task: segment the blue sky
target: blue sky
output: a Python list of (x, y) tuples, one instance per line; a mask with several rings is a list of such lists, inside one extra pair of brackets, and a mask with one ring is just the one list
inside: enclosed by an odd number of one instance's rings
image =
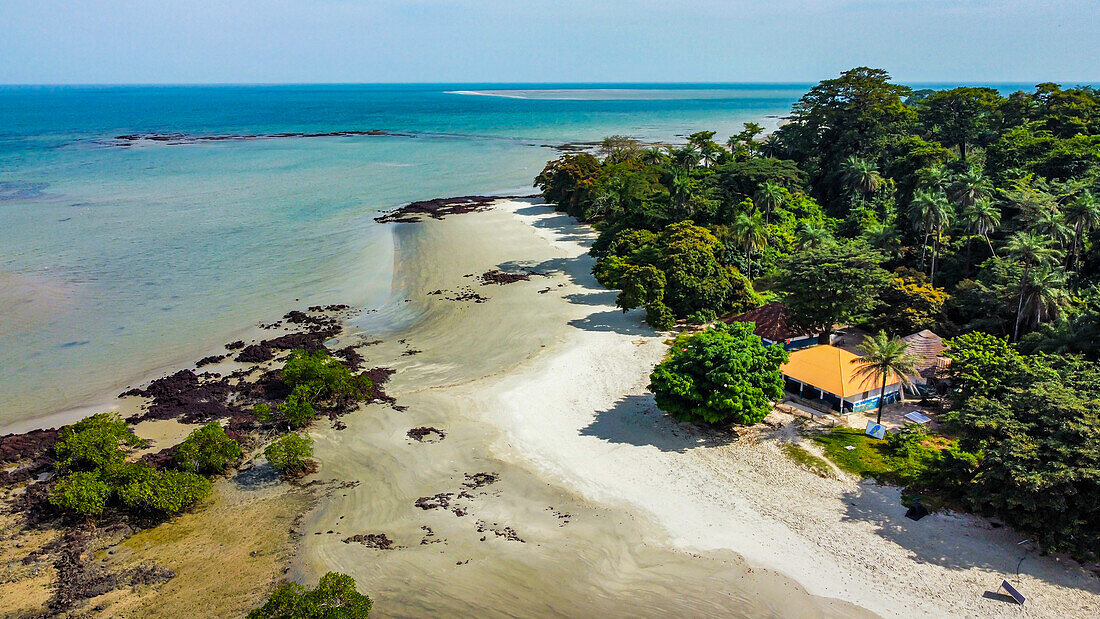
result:
[(289, 0), (0, 0), (0, 83), (569, 82), (630, 81), (653, 82), (815, 82), (858, 64), (886, 68), (900, 81), (1100, 82), (1100, 0), (1081, 0)]

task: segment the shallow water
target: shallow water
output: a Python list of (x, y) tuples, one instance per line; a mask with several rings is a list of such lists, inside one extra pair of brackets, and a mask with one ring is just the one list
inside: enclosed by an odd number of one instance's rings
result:
[[(657, 87), (616, 100), (528, 100), (449, 94), (455, 90), (499, 89), (499, 85), (439, 86), (127, 87), (0, 87), (0, 307), (6, 316), (0, 321), (0, 431), (25, 428), (47, 414), (96, 403), (129, 385), (204, 354), (297, 306), (335, 302), (371, 307), (381, 303), (389, 292), (392, 252), (388, 229), (371, 221), (376, 212), (414, 200), (477, 193), (531, 193), (531, 179), (557, 152), (541, 145), (597, 139), (612, 132), (663, 141), (704, 127), (732, 133), (745, 121), (785, 113), (800, 90), (793, 87), (733, 87), (697, 93), (677, 87)], [(129, 147), (118, 146), (114, 136), (150, 133), (244, 136), (285, 132), (365, 131), (373, 129), (405, 133), (412, 137), (375, 136), (251, 139), (178, 145), (144, 141)], [(651, 91), (669, 91), (673, 99), (655, 99)]]

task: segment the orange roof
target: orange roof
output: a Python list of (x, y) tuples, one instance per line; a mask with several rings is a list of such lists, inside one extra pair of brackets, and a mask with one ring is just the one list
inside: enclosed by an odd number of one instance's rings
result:
[[(818, 345), (794, 351), (789, 353), (789, 361), (781, 366), (781, 372), (791, 378), (841, 397), (849, 397), (880, 388), (881, 378), (857, 376), (858, 364), (854, 363), (858, 356), (846, 350), (828, 345)], [(889, 386), (899, 382), (895, 376), (891, 376)]]

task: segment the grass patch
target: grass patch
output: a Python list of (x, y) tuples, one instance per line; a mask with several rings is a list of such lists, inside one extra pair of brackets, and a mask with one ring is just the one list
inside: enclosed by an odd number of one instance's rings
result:
[[(888, 483), (904, 484), (907, 476), (905, 472), (907, 461), (893, 455), (887, 441), (876, 439), (865, 434), (861, 430), (849, 428), (835, 428), (829, 432), (814, 436), (813, 440), (822, 445), (826, 456), (841, 469), (849, 473), (863, 477), (870, 477)], [(845, 449), (850, 446), (854, 449)]]
[(811, 453), (805, 449), (793, 443), (789, 443), (782, 446), (785, 452), (795, 462), (819, 476), (828, 478), (833, 477), (833, 471), (829, 464), (823, 459)]

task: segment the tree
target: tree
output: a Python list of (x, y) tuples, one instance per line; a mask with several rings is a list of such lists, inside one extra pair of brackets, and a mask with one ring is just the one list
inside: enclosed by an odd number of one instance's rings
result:
[(1071, 202), (1065, 210), (1066, 223), (1073, 227), (1072, 263), (1077, 265), (1079, 246), (1081, 239), (1100, 224), (1100, 204), (1089, 191), (1084, 191)]
[(1031, 270), (1023, 307), (1023, 313), (1026, 321), (1032, 329), (1037, 328), (1040, 324), (1059, 317), (1063, 310), (1070, 306), (1070, 298), (1066, 290), (1066, 276), (1062, 270), (1048, 266), (1041, 266)]
[(765, 225), (770, 224), (770, 219), (771, 213), (781, 206), (785, 199), (786, 192), (782, 187), (768, 179), (756, 192), (753, 197), (753, 203), (763, 211), (765, 218)]
[(970, 206), (981, 200), (986, 200), (991, 198), (993, 194), (993, 184), (982, 172), (979, 168), (972, 166), (956, 177), (951, 186), (951, 196), (953, 200), (965, 208)]
[(924, 235), (921, 256), (921, 269), (925, 263), (925, 253), (930, 235), (933, 239), (933, 253), (930, 270), (930, 280), (934, 282), (935, 265), (939, 242), (942, 231), (950, 222), (953, 215), (953, 211), (944, 194), (925, 190), (918, 190), (915, 194), (911, 204), (913, 221), (923, 227)]
[(190, 433), (186, 439), (177, 446), (174, 455), (174, 462), (183, 470), (203, 474), (222, 474), (230, 464), (241, 457), (242, 453), (239, 443), (226, 435), (220, 423), (212, 422)]
[(780, 269), (776, 282), (776, 289), (784, 294), (784, 301), (793, 312), (793, 322), (810, 332), (832, 333), (834, 326), (858, 321), (875, 306), (881, 289), (889, 283), (890, 275), (879, 266), (881, 256), (864, 243), (849, 241), (800, 251), (792, 255)]
[(712, 233), (689, 220), (685, 220), (668, 226), (660, 235), (656, 266), (665, 273), (667, 285), (664, 301), (677, 316), (687, 316), (701, 309), (711, 309), (716, 311), (737, 310), (744, 311), (759, 304), (758, 299), (747, 279), (734, 269), (723, 265), (718, 258), (725, 248)]
[[(976, 201), (965, 208), (962, 214), (961, 221), (967, 233), (981, 236), (986, 240), (992, 256), (997, 256), (988, 235), (1001, 225), (1001, 212), (988, 197)], [(968, 242), (968, 267), (969, 265), (969, 240)]]
[(165, 514), (169, 515), (179, 513), (187, 507), (206, 498), (211, 493), (212, 485), (209, 479), (190, 472), (156, 469), (144, 463), (127, 463), (111, 473), (113, 486), (121, 503), (131, 510)]
[(958, 147), (960, 160), (967, 162), (967, 146), (979, 142), (983, 135), (991, 129), (1001, 97), (993, 88), (981, 88), (961, 87), (956, 89), (936, 91), (922, 100), (918, 106), (919, 119), (932, 138), (950, 146)]
[(885, 403), (885, 394), (888, 378), (892, 377), (901, 383), (901, 388), (912, 387), (913, 383), (912, 377), (916, 374), (916, 358), (907, 352), (908, 344), (897, 338), (890, 338), (881, 330), (878, 334), (865, 338), (858, 348), (861, 356), (851, 362), (857, 366), (856, 375), (861, 376), (869, 382), (876, 382), (881, 378), (880, 398), (876, 423), (881, 424), (882, 411)]
[(895, 333), (913, 333), (924, 329), (939, 330), (944, 321), (943, 308), (950, 296), (941, 288), (933, 287), (922, 272), (901, 267), (895, 271), (888, 285), (882, 289), (879, 300), (879, 304), (873, 324), (875, 328)]
[(799, 222), (795, 232), (797, 249), (802, 250), (819, 248), (834, 242), (831, 232), (826, 228), (804, 220)]
[(265, 604), (249, 613), (248, 619), (363, 619), (368, 617), (373, 604), (371, 599), (357, 591), (355, 581), (349, 576), (335, 572), (329, 572), (320, 578), (317, 588), (310, 590), (295, 583), (286, 583), (277, 588)]
[(677, 420), (698, 423), (734, 423), (749, 425), (762, 421), (770, 409), (770, 403), (782, 397), (784, 382), (778, 367), (787, 361), (787, 352), (780, 346), (765, 346), (760, 338), (753, 333), (754, 325), (750, 323), (719, 324), (696, 335), (677, 338), (667, 359), (657, 366), (651, 376), (650, 389), (654, 392), (658, 406)]
[(768, 242), (767, 226), (759, 213), (741, 212), (733, 223), (732, 230), (734, 237), (745, 251), (748, 265), (747, 277), (752, 280), (752, 265), (753, 255), (764, 248)]
[(60, 479), (50, 492), (49, 499), (50, 504), (65, 510), (75, 512), (86, 517), (90, 518), (101, 514), (112, 493), (110, 486), (100, 479), (98, 472), (76, 471)]
[(313, 454), (313, 440), (308, 436), (304, 436), (294, 433), (289, 433), (281, 437), (269, 445), (264, 451), (265, 457), (275, 470), (287, 477), (296, 477), (308, 472), (313, 463), (309, 460)]
[(582, 216), (587, 208), (592, 197), (591, 190), (600, 174), (600, 161), (589, 153), (568, 153), (555, 160), (548, 162), (541, 173), (535, 179), (534, 186), (540, 189), (545, 200), (556, 205), (559, 210), (578, 217)]
[(875, 165), (871, 162), (853, 155), (847, 158), (842, 164), (841, 171), (843, 179), (853, 193), (857, 193), (864, 199), (879, 189), (882, 184), (883, 179)]
[(57, 466), (63, 470), (91, 470), (121, 462), (125, 459), (124, 447), (145, 445), (145, 441), (136, 436), (118, 414), (101, 413), (93, 415), (61, 429), (54, 449)]
[(1032, 231), (1030, 232), (1018, 232), (1010, 238), (1005, 248), (1009, 255), (1024, 265), (1020, 281), (1019, 294), (1019, 299), (1013, 336), (1013, 341), (1018, 341), (1024, 306), (1026, 288), (1032, 268), (1051, 264), (1060, 258), (1060, 252), (1050, 246), (1049, 241)]

